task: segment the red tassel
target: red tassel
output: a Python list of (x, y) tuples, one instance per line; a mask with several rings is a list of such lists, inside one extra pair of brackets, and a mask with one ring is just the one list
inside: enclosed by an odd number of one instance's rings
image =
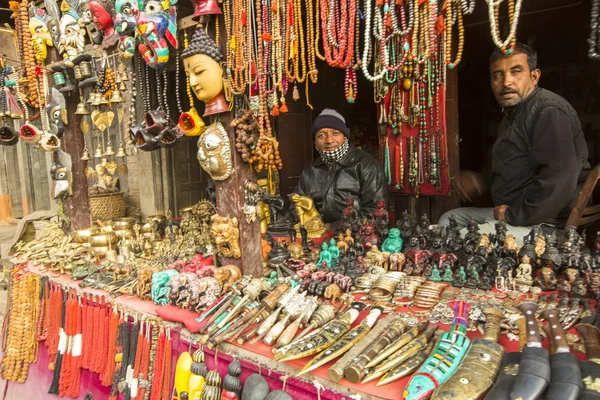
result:
[(263, 33), (261, 37), (263, 41), (270, 41), (272, 40), (272, 36), (271, 35), (267, 33)]
[(444, 18), (441, 14), (437, 19), (436, 22), (435, 27), (436, 35), (439, 35), (446, 30), (446, 28)]
[(245, 12), (242, 12), (241, 17), (241, 21), (243, 26), (246, 27), (247, 25), (247, 17)]
[(271, 115), (275, 117), (279, 115), (280, 111), (279, 110), (279, 106), (277, 105), (276, 104), (273, 108)]
[(280, 108), (280, 112), (283, 113), (287, 113), (288, 111), (288, 109), (286, 104), (285, 102), (283, 103), (282, 104)]
[(256, 65), (254, 59), (251, 64), (251, 73), (252, 75), (256, 75)]

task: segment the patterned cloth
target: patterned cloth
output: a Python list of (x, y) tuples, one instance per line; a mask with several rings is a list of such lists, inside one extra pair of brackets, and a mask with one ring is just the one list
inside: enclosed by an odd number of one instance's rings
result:
[(347, 138), (346, 138), (343, 144), (335, 150), (331, 151), (322, 151), (318, 150), (324, 163), (328, 166), (329, 169), (335, 169), (336, 163), (342, 159), (347, 154), (349, 147), (349, 142)]

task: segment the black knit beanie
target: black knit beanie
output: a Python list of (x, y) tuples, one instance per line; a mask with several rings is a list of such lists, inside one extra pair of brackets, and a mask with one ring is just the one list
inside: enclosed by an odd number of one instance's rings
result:
[(346, 125), (344, 117), (335, 110), (334, 109), (326, 108), (319, 115), (314, 121), (311, 129), (311, 133), (314, 141), (315, 134), (321, 129), (326, 128), (335, 129), (341, 132), (350, 140), (350, 129)]

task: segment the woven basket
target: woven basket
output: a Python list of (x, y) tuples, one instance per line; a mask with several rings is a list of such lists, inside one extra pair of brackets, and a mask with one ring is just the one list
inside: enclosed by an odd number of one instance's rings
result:
[(90, 214), (93, 221), (99, 219), (105, 221), (126, 216), (126, 205), (123, 192), (95, 195), (89, 195), (90, 203)]

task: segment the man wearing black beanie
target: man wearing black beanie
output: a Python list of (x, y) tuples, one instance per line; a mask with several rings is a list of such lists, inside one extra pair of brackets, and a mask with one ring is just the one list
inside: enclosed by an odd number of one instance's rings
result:
[(315, 120), (311, 129), (316, 148), (320, 156), (304, 168), (295, 192), (312, 198), (325, 223), (330, 224), (331, 228), (337, 229), (345, 207), (345, 200), (350, 194), (358, 211), (362, 217), (370, 218), (377, 207), (377, 200), (387, 201), (387, 191), (385, 174), (381, 165), (370, 155), (356, 148), (350, 141), (350, 130), (346, 125), (344, 117), (332, 109), (325, 109)]

